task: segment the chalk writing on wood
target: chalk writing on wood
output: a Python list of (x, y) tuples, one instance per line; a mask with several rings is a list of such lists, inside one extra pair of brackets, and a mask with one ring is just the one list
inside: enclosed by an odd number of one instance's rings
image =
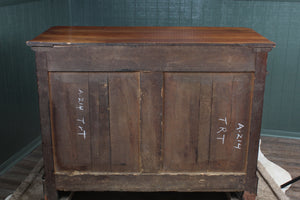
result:
[(227, 120), (226, 115), (224, 119), (222, 118), (219, 119), (219, 121), (222, 121), (223, 125), (218, 128), (217, 134), (217, 138), (215, 139), (220, 140), (221, 140), (223, 145), (225, 142), (225, 136), (227, 135), (225, 135), (227, 131)]
[(236, 133), (236, 144), (237, 145), (233, 146), (236, 150), (237, 149), (241, 150), (242, 145), (242, 141), (243, 137), (242, 130), (244, 127), (245, 126), (241, 123), (238, 123), (237, 126), (236, 131), (235, 129)]
[[(85, 128), (85, 123), (86, 125), (84, 117), (83, 115), (82, 119), (80, 115), (80, 117), (76, 119), (77, 124), (76, 122), (77, 130), (78, 130), (77, 135), (82, 136), (83, 136), (84, 140), (86, 139), (86, 135), (87, 135)], [(84, 111), (84, 96), (83, 98), (84, 91), (80, 89), (78, 89), (78, 93), (76, 109), (80, 110), (79, 111), (79, 114), (82, 115), (82, 112), (80, 111)]]

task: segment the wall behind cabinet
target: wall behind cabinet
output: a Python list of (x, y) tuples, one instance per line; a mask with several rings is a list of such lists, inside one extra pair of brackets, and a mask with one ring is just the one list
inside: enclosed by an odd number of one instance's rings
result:
[(38, 105), (37, 86), (36, 82), (34, 53), (30, 48), (26, 46), (25, 42), (31, 39), (41, 33), (49, 27), (57, 24), (64, 25), (69, 25), (69, 17), (68, 8), (68, 1), (64, 0), (8, 0), (10, 1), (1, 0), (0, 3), (0, 86), (0, 132), (1, 136), (0, 143), (0, 172), (10, 165), (17, 158), (32, 145), (36, 144), (39, 140), (40, 133), (38, 109)]

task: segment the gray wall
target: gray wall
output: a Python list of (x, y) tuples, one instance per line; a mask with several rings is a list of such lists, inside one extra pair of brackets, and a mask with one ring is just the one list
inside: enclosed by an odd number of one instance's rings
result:
[(7, 160), (25, 147), (30, 148), (29, 144), (34, 145), (33, 141), (40, 135), (38, 108), (38, 101), (35, 69), (34, 52), (24, 43), (41, 33), (50, 26), (58, 24), (69, 25), (69, 17), (68, 8), (68, 1), (60, 0), (37, 0), (33, 1), (27, 0), (0, 0), (0, 85), (1, 89), (0, 100), (0, 117), (1, 127), (0, 132), (1, 136), (0, 143), (0, 171), (7, 167), (13, 159)]

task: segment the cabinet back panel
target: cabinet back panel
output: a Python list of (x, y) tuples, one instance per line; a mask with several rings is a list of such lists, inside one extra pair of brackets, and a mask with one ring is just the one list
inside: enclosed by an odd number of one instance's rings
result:
[(214, 72), (253, 72), (255, 64), (255, 54), (251, 48), (246, 47), (206, 46), (87, 46), (76, 46), (74, 47), (65, 47), (49, 48), (47, 53), (48, 71), (55, 71), (113, 71), (178, 71), (189, 72), (193, 71)]
[(204, 172), (244, 172), (246, 168), (246, 158), (248, 149), (250, 105), (254, 78), (252, 73), (199, 73), (123, 72), (106, 73), (98, 72), (50, 72), (51, 111), (55, 168), (56, 172), (62, 171), (113, 172)]
[(51, 104), (51, 114), (52, 120), (55, 162), (55, 167), (56, 171), (65, 170), (95, 171), (119, 171), (123, 172), (139, 170), (139, 73), (50, 73), (50, 90), (52, 95)]
[(253, 78), (251, 73), (230, 73), (226, 74), (222, 73), (217, 74), (205, 73), (165, 73), (165, 96), (164, 100), (165, 104), (164, 115), (164, 171), (214, 171), (237, 172), (245, 170), (245, 157), (248, 150), (249, 121), (250, 111), (251, 93), (253, 86)]

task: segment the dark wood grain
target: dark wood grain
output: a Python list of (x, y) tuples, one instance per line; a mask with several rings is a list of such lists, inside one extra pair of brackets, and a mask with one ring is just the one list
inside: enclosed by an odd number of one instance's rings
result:
[(185, 72), (189, 71), (206, 72), (245, 72), (250, 71), (254, 72), (255, 58), (255, 54), (250, 47), (232, 47), (198, 46), (73, 46), (63, 46), (65, 47), (49, 48), (48, 53), (48, 70), (51, 71), (133, 71), (181, 71)]
[(88, 44), (92, 45), (103, 44), (120, 44), (124, 45), (133, 44), (145, 44), (149, 45), (166, 44), (205, 45), (228, 45), (264, 47), (272, 47), (276, 44), (268, 40), (251, 29), (247, 28), (215, 27), (73, 27), (69, 27), (63, 26), (61, 27), (53, 27), (48, 30), (34, 39), (27, 42), (28, 45), (33, 46), (73, 45), (77, 45)]
[(55, 171), (66, 170), (91, 170), (91, 150), (90, 145), (91, 137), (89, 125), (90, 125), (89, 114), (89, 101), (88, 74), (70, 73), (50, 73), (51, 95), (51, 110), (53, 133), (55, 152)]
[(111, 151), (110, 128), (109, 100), (109, 96), (108, 73), (89, 73), (89, 99), (90, 119), (91, 149), (91, 153), (92, 171), (111, 171)]
[(120, 172), (124, 172), (129, 171), (136, 172), (140, 170), (140, 162), (139, 158), (140, 152), (140, 112), (139, 73), (111, 73), (109, 76), (109, 80), (110, 122), (111, 151), (111, 163), (112, 171)]
[(255, 76), (252, 104), (251, 119), (250, 135), (251, 139), (249, 141), (249, 149), (252, 149), (248, 153), (247, 175), (246, 184), (247, 185), (246, 189), (249, 193), (256, 194), (257, 192), (257, 185), (258, 179), (256, 175), (258, 150), (259, 138), (260, 138), (261, 124), (263, 108), (264, 93), (265, 85), (266, 71), (267, 57), (268, 53), (264, 49), (260, 49), (256, 54), (256, 62), (255, 66), (256, 70), (255, 72)]
[(212, 78), (212, 102), (211, 107), (212, 111), (210, 125), (211, 123), (209, 161), (209, 171), (245, 171), (245, 155), (248, 150), (248, 134), (251, 95), (251, 83), (252, 75), (250, 74), (224, 74), (214, 75)]
[(230, 159), (233, 149), (232, 144), (232, 127), (234, 122), (232, 120), (232, 79), (233, 75), (231, 74), (227, 77), (224, 73), (223, 75), (212, 79), (212, 110), (211, 119), (210, 146), (209, 171), (227, 171), (231, 169), (225, 166), (231, 161), (227, 160)]
[[(204, 92), (211, 92), (207, 88), (207, 79), (204, 74), (176, 73), (165, 73), (165, 95), (164, 124), (164, 171), (207, 171), (207, 166), (209, 154), (209, 140), (208, 140), (210, 132), (206, 125), (199, 120), (204, 118), (209, 117), (210, 113), (206, 112), (210, 110), (202, 106), (207, 105), (207, 99), (203, 98)], [(209, 120), (205, 120), (209, 125)], [(209, 101), (210, 103), (210, 97), (208, 96)]]
[(39, 100), (40, 120), (42, 137), (43, 149), (43, 155), (45, 166), (44, 168), (45, 172), (45, 184), (44, 191), (45, 199), (50, 200), (57, 200), (58, 196), (56, 189), (56, 185), (54, 175), (54, 164), (53, 157), (52, 138), (51, 131), (50, 112), (49, 105), (50, 107), (49, 96), (48, 74), (47, 69), (47, 54), (43, 52), (36, 52), (37, 78), (38, 84)]
[(145, 72), (140, 74), (141, 108), (141, 143), (141, 160), (142, 168), (143, 172), (159, 172), (161, 165), (161, 152), (162, 138), (163, 98), (163, 73)]

